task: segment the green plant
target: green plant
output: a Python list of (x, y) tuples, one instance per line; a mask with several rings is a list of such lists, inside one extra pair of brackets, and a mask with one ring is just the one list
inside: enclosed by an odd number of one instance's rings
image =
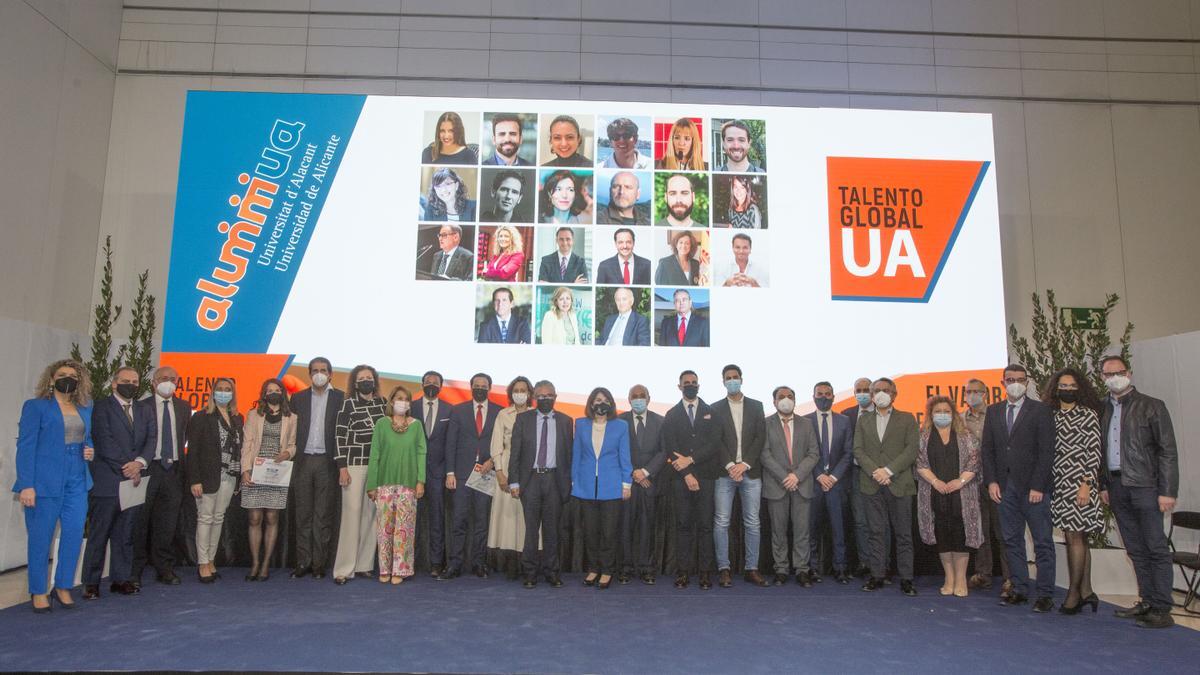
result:
[(138, 371), (140, 378), (138, 398), (150, 390), (150, 372), (153, 366), (152, 356), (154, 349), (153, 339), (156, 327), (155, 304), (157, 299), (147, 291), (149, 270), (144, 270), (138, 277), (138, 289), (134, 301), (130, 317), (129, 333), (126, 345), (122, 346), (125, 358), (124, 363)]
[(90, 355), (88, 359), (83, 358), (79, 344), (72, 343), (70, 357), (86, 366), (91, 382), (93, 395), (98, 396), (107, 390), (113, 373), (121, 364), (125, 353), (125, 347), (118, 348), (115, 358), (109, 358), (112, 348), (111, 329), (121, 315), (122, 307), (113, 303), (113, 279), (111, 239), (110, 235), (105, 237), (105, 243), (102, 249), (105, 259), (100, 288), (100, 301), (94, 308), (91, 335)]

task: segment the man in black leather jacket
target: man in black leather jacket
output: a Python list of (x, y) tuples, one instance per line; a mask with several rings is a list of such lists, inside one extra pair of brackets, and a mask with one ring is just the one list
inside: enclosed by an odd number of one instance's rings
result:
[(1171, 618), (1173, 573), (1171, 553), (1163, 530), (1163, 515), (1175, 507), (1179, 479), (1177, 446), (1170, 416), (1163, 401), (1143, 394), (1132, 387), (1129, 365), (1121, 356), (1107, 356), (1101, 363), (1101, 373), (1109, 393), (1101, 421), (1103, 458), (1100, 475), (1101, 499), (1111, 507), (1128, 554), (1134, 566), (1141, 599), (1133, 608), (1117, 610), (1116, 615), (1122, 618), (1136, 618), (1138, 627), (1165, 628), (1175, 624)]

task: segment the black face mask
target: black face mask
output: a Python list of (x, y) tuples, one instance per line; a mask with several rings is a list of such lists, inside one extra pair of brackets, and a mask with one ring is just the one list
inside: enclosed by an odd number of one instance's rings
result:
[(595, 416), (602, 417), (606, 417), (609, 413), (611, 409), (611, 404), (604, 402), (595, 402), (592, 407), (592, 411)]
[(482, 403), (488, 400), (489, 389), (485, 388), (472, 388), (472, 397), (475, 402)]
[(537, 398), (537, 407), (538, 411), (544, 414), (548, 414), (553, 410), (555, 402), (555, 398), (551, 397), (545, 398)]
[(70, 394), (75, 392), (79, 384), (79, 380), (73, 377), (62, 377), (55, 380), (53, 385), (55, 390), (64, 394)]
[(834, 401), (829, 398), (819, 397), (814, 398), (814, 402), (818, 410), (822, 412), (825, 412), (830, 410)]
[(374, 380), (361, 380), (356, 382), (356, 390), (363, 395), (369, 395), (375, 393), (375, 384)]
[(439, 393), (441, 388), (437, 385), (430, 384), (423, 387), (423, 392), (427, 398), (432, 399), (436, 397)]
[(684, 385), (682, 388), (683, 397), (689, 400), (693, 400), (697, 398), (699, 389), (698, 385)]
[(267, 394), (265, 398), (266, 402), (270, 405), (280, 405), (283, 401), (283, 394), (278, 392), (273, 392)]
[(1078, 390), (1059, 390), (1056, 395), (1060, 401), (1069, 404), (1077, 402), (1078, 398)]
[(121, 383), (116, 385), (115, 389), (118, 395), (127, 400), (132, 400), (136, 395), (138, 393), (139, 385), (130, 383)]

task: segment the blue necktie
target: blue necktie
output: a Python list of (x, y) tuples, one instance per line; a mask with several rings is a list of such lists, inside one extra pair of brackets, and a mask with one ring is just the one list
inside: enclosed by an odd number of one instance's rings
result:
[(507, 340), (508, 331), (507, 326), (507, 321), (500, 321), (501, 342), (506, 344)]
[(695, 414), (694, 411), (694, 404), (688, 404), (688, 413), (690, 424), (694, 427)]
[(1011, 434), (1014, 422), (1015, 412), (1016, 408), (1014, 404), (1009, 404), (1007, 408), (1007, 432)]
[(829, 466), (830, 451), (828, 427), (828, 414), (826, 413), (821, 415), (821, 441), (822, 461), (827, 471)]
[(160, 461), (163, 467), (169, 470), (175, 458), (170, 413), (171, 400), (164, 400), (163, 405), (162, 420), (163, 420), (161, 432), (162, 441), (161, 456)]

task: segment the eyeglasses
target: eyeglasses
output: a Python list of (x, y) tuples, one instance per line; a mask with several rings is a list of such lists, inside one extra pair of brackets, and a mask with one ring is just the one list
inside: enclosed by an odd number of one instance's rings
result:
[(454, 236), (455, 233), (451, 232), (452, 233), (443, 233), (439, 232), (437, 235), (438, 238), (445, 238), (449, 237)]
[(618, 133), (609, 135), (609, 141), (625, 141), (632, 140), (637, 138), (637, 134), (633, 133)]
[(1128, 370), (1121, 370), (1117, 371), (1102, 372), (1102, 377), (1107, 378), (1118, 376), (1124, 376), (1128, 374)]

